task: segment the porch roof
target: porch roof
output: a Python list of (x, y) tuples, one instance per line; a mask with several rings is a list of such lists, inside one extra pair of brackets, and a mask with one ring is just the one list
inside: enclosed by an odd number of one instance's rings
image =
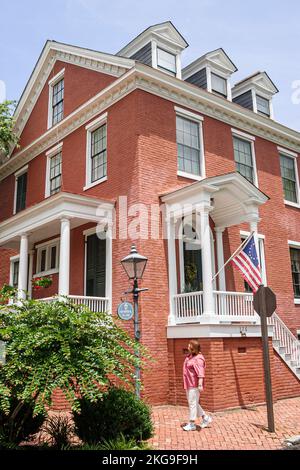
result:
[(268, 201), (270, 198), (251, 183), (238, 172), (233, 172), (214, 177), (210, 177), (160, 196), (162, 201), (167, 204), (167, 213), (177, 218), (196, 209), (197, 205), (202, 204), (208, 204), (211, 208), (210, 214), (217, 227), (227, 227), (244, 222), (248, 222), (258, 216), (258, 207)]
[(93, 197), (83, 196), (65, 192), (60, 192), (29, 208), (0, 223), (0, 246), (4, 246), (12, 248), (18, 248), (20, 236), (26, 232), (30, 237), (30, 243), (35, 243), (40, 240), (47, 239), (60, 233), (60, 219), (69, 217), (72, 229), (89, 222), (101, 223), (111, 222), (112, 218), (112, 214), (115, 204), (113, 201), (106, 201)]

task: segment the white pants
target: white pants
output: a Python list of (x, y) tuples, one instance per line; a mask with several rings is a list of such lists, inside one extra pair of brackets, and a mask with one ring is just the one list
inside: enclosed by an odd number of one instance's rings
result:
[(199, 403), (200, 393), (199, 389), (197, 388), (190, 388), (186, 390), (187, 399), (189, 407), (189, 411), (190, 415), (189, 417), (190, 421), (195, 421), (197, 417), (201, 417), (205, 415), (205, 413)]

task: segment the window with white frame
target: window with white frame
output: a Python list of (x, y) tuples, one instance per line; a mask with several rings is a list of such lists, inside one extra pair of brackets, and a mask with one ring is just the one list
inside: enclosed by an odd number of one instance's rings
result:
[(222, 96), (227, 98), (227, 80), (224, 78), (212, 72), (211, 73), (211, 87), (213, 92), (218, 94)]
[(249, 181), (255, 185), (256, 180), (255, 175), (255, 170), (252, 149), (252, 142), (246, 140), (237, 136), (233, 136), (234, 150), (234, 157), (236, 165), (236, 169)]
[(11, 258), (10, 275), (10, 285), (16, 288), (17, 286), (18, 288), (19, 267), (19, 257), (13, 257), (15, 258)]
[(270, 117), (270, 104), (269, 100), (259, 95), (256, 95), (257, 112), (268, 117)]
[(56, 239), (51, 241), (46, 244), (40, 245), (37, 248), (37, 260), (36, 271), (37, 275), (48, 273), (57, 272), (59, 265), (59, 240)]
[(86, 185), (84, 189), (86, 189), (107, 180), (107, 112), (105, 114), (86, 126), (87, 134), (87, 144), (86, 177)]
[(178, 155), (178, 171), (192, 175), (201, 176), (201, 156), (200, 133), (200, 123), (178, 115), (176, 117), (176, 131)]
[(62, 153), (60, 150), (60, 152), (53, 156), (49, 158), (49, 195), (52, 195), (60, 191), (61, 187), (62, 171)]
[(62, 69), (58, 74), (49, 81), (49, 98), (48, 121), (48, 128), (52, 127), (61, 121), (64, 117), (64, 73), (65, 69)]
[[(264, 240), (264, 236), (262, 235), (258, 235), (258, 255), (262, 281), (265, 286), (267, 285), (266, 264), (265, 257)], [(247, 292), (252, 292), (252, 290), (249, 285), (246, 281), (244, 281), (244, 285), (246, 293)], [(249, 235), (249, 233), (243, 232), (241, 234), (241, 241), (243, 242)]]
[(294, 294), (295, 299), (300, 299), (300, 248), (290, 247), (291, 268), (293, 284)]
[(15, 184), (15, 195), (14, 214), (15, 214), (26, 208), (26, 204), (27, 184), (27, 171), (28, 167), (25, 167), (25, 168), (21, 170), (17, 173), (15, 175), (16, 179)]
[(157, 65), (158, 69), (161, 69), (170, 73), (175, 76), (176, 76), (176, 55), (175, 55), (164, 50), (158, 47), (157, 48)]
[(299, 202), (299, 198), (297, 184), (296, 162), (295, 158), (286, 155), (280, 154), (280, 163), (282, 180), (285, 200), (290, 202), (297, 203)]

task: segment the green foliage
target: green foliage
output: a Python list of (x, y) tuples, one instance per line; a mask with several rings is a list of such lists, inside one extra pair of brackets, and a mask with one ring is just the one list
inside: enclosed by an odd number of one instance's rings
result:
[(10, 408), (7, 414), (0, 410), (0, 449), (3, 448), (11, 449), (16, 448), (18, 444), (29, 439), (31, 435), (36, 433), (44, 422), (45, 416), (41, 414), (33, 416), (34, 404), (33, 400), (24, 403), (14, 397), (10, 400)]
[(17, 289), (14, 287), (7, 284), (4, 284), (0, 290), (0, 305), (3, 304), (7, 303), (8, 300), (13, 298), (15, 297), (17, 293)]
[(104, 450), (108, 451), (113, 450), (149, 450), (149, 448), (146, 444), (142, 443), (137, 443), (135, 438), (127, 438), (122, 434), (120, 434), (117, 438), (113, 439), (105, 440), (99, 445), (99, 450)]
[(134, 367), (141, 362), (134, 354), (136, 344), (125, 331), (117, 325), (109, 314), (92, 312), (84, 306), (77, 306), (66, 301), (40, 302), (42, 301), (25, 300), (20, 305), (0, 306), (0, 340), (6, 341), (6, 364), (0, 368), (0, 410), (6, 413), (10, 411), (12, 390), (14, 390), (19, 400), (26, 402), (33, 398), (35, 402), (34, 413), (43, 413), (46, 406), (51, 406), (51, 398), (54, 390), (60, 388), (65, 394), (74, 410), (79, 410), (79, 396), (90, 402), (96, 402), (113, 380), (117, 379), (132, 386)]
[(107, 440), (119, 438), (122, 434), (127, 439), (134, 439), (136, 442), (149, 439), (153, 433), (153, 427), (150, 407), (140, 400), (131, 392), (123, 389), (111, 388), (102, 398), (95, 403), (90, 402), (84, 399), (81, 400), (81, 413), (74, 412), (75, 432), (82, 441), (90, 444), (102, 442), (105, 438)]
[(3, 153), (7, 155), (9, 152), (11, 145), (17, 144), (18, 138), (14, 133), (14, 127), (15, 121), (13, 117), (13, 113), (16, 105), (16, 103), (12, 101), (6, 101), (0, 104), (0, 154)]
[(69, 416), (63, 415), (54, 415), (48, 417), (41, 431), (47, 434), (47, 442), (53, 447), (58, 450), (63, 450), (67, 448), (70, 444), (72, 437), (74, 433), (74, 426), (71, 421)]

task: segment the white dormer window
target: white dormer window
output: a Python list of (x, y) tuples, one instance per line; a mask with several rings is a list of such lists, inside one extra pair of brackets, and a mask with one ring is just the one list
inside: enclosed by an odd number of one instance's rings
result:
[(62, 69), (59, 73), (48, 82), (49, 88), (49, 96), (48, 117), (48, 129), (60, 122), (64, 117), (64, 73), (65, 69)]
[(257, 112), (266, 116), (270, 117), (270, 103), (268, 99), (261, 97), (263, 96), (256, 95)]
[(170, 53), (158, 47), (157, 48), (157, 66), (158, 68), (168, 72), (175, 76), (176, 76), (176, 55)]
[(224, 78), (212, 72), (211, 75), (211, 86), (212, 92), (216, 93), (222, 96), (227, 98), (227, 80)]

